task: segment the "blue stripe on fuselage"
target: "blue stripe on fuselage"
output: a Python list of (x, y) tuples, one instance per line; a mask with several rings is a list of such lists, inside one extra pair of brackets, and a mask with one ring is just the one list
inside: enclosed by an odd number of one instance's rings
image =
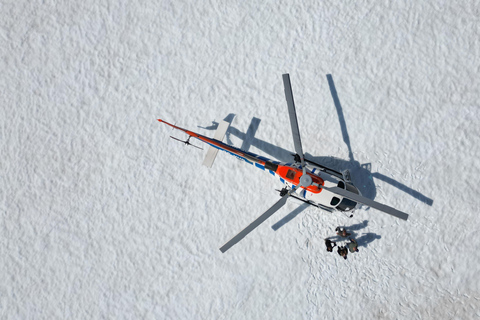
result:
[[(239, 155), (222, 147), (206, 142), (209, 145), (213, 147), (226, 152), (233, 156), (250, 164), (255, 164), (255, 166), (263, 170), (265, 170), (264, 166), (257, 163), (255, 163), (251, 161), (246, 158)], [(243, 153), (260, 160), (263, 161), (271, 161), (271, 160), (265, 157), (259, 156), (253, 153), (244, 151), (238, 148), (232, 146), (228, 146), (228, 147), (233, 149), (238, 152)]]

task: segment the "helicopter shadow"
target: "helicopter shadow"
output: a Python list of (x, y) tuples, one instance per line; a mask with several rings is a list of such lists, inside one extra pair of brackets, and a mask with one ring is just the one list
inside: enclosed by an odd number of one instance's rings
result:
[[(414, 198), (430, 206), (434, 205), (432, 199), (396, 180), (378, 172), (371, 172), (371, 163), (362, 164), (355, 160), (350, 141), (342, 106), (331, 74), (326, 74), (327, 79), (339, 121), (343, 140), (348, 149), (348, 160), (338, 158), (330, 156), (314, 156), (305, 152), (305, 158), (340, 172), (346, 169), (350, 171), (351, 180), (364, 197), (374, 200), (376, 196), (376, 189), (374, 178), (378, 179), (391, 185), (408, 194)], [(236, 114), (229, 114), (223, 119), (231, 124), (226, 134), (227, 143), (232, 144), (231, 135), (243, 141), (241, 150), (248, 151), (253, 146), (265, 154), (279, 161), (287, 163), (292, 163), (294, 159), (294, 152), (280, 147), (263, 140), (254, 137), (262, 120), (253, 117), (246, 133), (244, 133), (231, 125)], [(290, 221), (306, 208), (299, 207), (274, 225), (276, 230), (286, 223)], [(360, 238), (365, 244), (374, 240), (374, 234), (369, 234)], [(209, 130), (214, 130), (218, 127), (218, 123), (212, 121), (211, 125), (206, 127), (198, 126), (198, 127)]]

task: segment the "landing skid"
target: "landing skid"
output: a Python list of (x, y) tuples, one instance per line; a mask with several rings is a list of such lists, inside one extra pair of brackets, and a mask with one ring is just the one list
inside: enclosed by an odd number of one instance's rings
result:
[[(293, 193), (289, 195), (292, 197), (305, 203), (311, 205), (328, 212), (333, 212), (334, 210), (334, 209), (324, 206), (320, 204), (313, 203), (313, 202), (300, 197)], [(288, 190), (285, 188), (284, 188), (281, 190), (275, 189), (280, 193), (280, 197), (281, 196), (285, 195)]]

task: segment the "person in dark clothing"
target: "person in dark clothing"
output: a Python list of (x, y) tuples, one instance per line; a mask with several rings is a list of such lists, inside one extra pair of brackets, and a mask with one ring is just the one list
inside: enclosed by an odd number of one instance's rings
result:
[(347, 248), (343, 246), (341, 247), (339, 246), (337, 251), (339, 255), (343, 257), (344, 259), (348, 259), (347, 258), (348, 251)]
[(355, 239), (350, 239), (351, 242), (347, 244), (349, 251), (353, 253), (353, 252), (357, 252), (359, 251), (358, 249), (358, 245)]
[(345, 238), (349, 236), (350, 234), (351, 233), (347, 233), (345, 228), (344, 227), (342, 231), (342, 228), (338, 227), (334, 230), (337, 231), (337, 235), (342, 236), (340, 237), (345, 237)]
[(332, 252), (333, 248), (334, 247), (336, 246), (336, 242), (334, 242), (328, 239), (325, 239), (325, 242), (327, 249), (328, 252)]

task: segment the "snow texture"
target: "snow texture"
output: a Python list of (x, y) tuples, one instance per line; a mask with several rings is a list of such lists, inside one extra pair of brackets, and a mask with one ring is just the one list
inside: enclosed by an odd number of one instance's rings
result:
[[(480, 260), (478, 180), (480, 165), (480, 43), (480, 1), (307, 1), (300, 3), (268, 1), (21, 1), (5, 0), (0, 3), (0, 200), (0, 319), (480, 319)], [(185, 135), (155, 121), (159, 118), (213, 137), (212, 123), (236, 115), (224, 141), (271, 158), (289, 162), (293, 146), (281, 74), (290, 73), (304, 150), (308, 158), (339, 169), (351, 169), (352, 179), (365, 196), (411, 214), (406, 222), (367, 208), (358, 209), (353, 218), (303, 207), (293, 200), (224, 255), (218, 248), (276, 201), (281, 183), (262, 171), (221, 152), (210, 170), (201, 165), (206, 151), (190, 148), (168, 137)], [(347, 260), (325, 250), (324, 238), (338, 239), (333, 229), (344, 225), (358, 241), (360, 252), (349, 254)]]

